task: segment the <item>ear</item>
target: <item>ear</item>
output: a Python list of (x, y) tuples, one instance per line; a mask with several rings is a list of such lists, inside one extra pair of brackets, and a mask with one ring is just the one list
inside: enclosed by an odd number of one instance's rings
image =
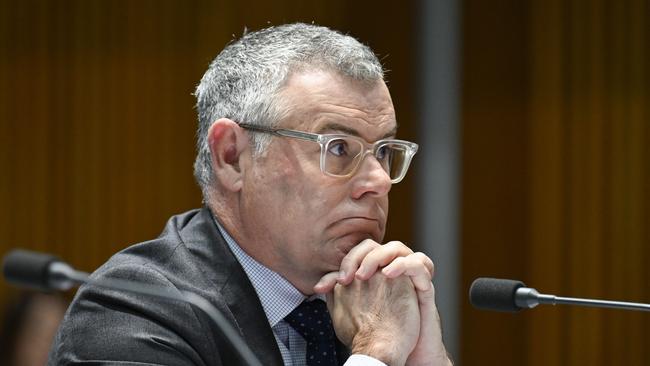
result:
[(239, 191), (243, 185), (241, 160), (242, 154), (248, 146), (248, 139), (236, 122), (226, 118), (222, 118), (214, 122), (209, 129), (207, 138), (211, 154), (213, 173), (220, 186), (230, 191), (235, 192)]

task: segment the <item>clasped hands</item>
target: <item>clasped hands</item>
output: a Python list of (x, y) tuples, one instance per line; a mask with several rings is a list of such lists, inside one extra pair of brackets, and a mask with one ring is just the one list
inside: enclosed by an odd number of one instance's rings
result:
[(382, 245), (370, 239), (366, 239), (352, 249), (342, 261), (339, 271), (329, 273), (323, 276), (314, 288), (315, 293), (327, 294), (327, 302), (337, 336), (352, 352), (371, 356), (391, 366), (448, 365), (452, 364), (443, 345), (439, 317), (435, 302), (435, 293), (432, 281), (434, 268), (433, 261), (422, 253), (415, 253), (403, 243), (395, 241)]

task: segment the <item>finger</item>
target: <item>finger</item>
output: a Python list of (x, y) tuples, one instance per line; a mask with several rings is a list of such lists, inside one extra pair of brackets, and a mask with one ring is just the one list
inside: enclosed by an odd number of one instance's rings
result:
[(435, 302), (435, 291), (432, 285), (430, 291), (417, 291), (420, 311), (420, 332), (418, 342), (412, 353), (410, 354), (406, 364), (421, 364), (423, 360), (439, 360), (439, 365), (453, 365), (449, 359), (442, 340), (442, 334), (439, 316)]
[(398, 277), (402, 275), (406, 269), (406, 265), (404, 262), (406, 259), (406, 257), (397, 257), (393, 261), (383, 268), (381, 272), (389, 278), (394, 278)]
[(415, 253), (408, 256), (398, 258), (382, 269), (382, 273), (388, 277), (394, 278), (403, 274), (410, 276), (425, 275), (430, 281), (433, 277), (433, 262), (426, 256)]
[(412, 254), (414, 255), (413, 256), (418, 258), (422, 260), (422, 262), (425, 266), (429, 272), (431, 279), (434, 275), (434, 271), (435, 267), (433, 261), (425, 254), (421, 252), (416, 252)]
[(333, 299), (334, 301), (334, 296), (332, 291), (326, 293), (326, 303), (328, 307), (328, 311), (332, 312), (331, 311), (331, 310), (334, 304)]
[[(433, 277), (434, 269), (434, 265), (431, 259), (423, 253), (417, 252), (401, 258), (407, 258), (411, 261), (417, 261), (413, 263), (421, 263), (425, 268), (429, 274), (430, 277)], [(400, 258), (396, 258), (395, 260), (383, 268), (382, 271), (384, 274), (392, 278), (396, 277), (402, 274), (403, 271), (397, 272), (399, 269), (403, 268), (404, 262), (396, 260)]]
[(423, 292), (428, 292), (432, 291), (433, 286), (431, 277), (425, 274), (421, 273), (414, 275), (410, 275), (408, 270), (404, 273), (411, 278), (412, 282), (418, 293)]
[(380, 247), (380, 244), (371, 239), (366, 239), (353, 248), (348, 253), (343, 259), (340, 266), (339, 273), (338, 282), (344, 285), (350, 284), (354, 278), (355, 272), (358, 270), (359, 266), (368, 253), (377, 248)]
[(334, 271), (326, 274), (317, 282), (313, 289), (315, 293), (322, 294), (330, 292), (336, 284), (339, 276), (339, 271)]
[(433, 268), (433, 264), (429, 258), (422, 254), (414, 253), (414, 254), (404, 257), (397, 258), (387, 266), (382, 269), (383, 274), (390, 278), (394, 278), (403, 275), (410, 277), (414, 285), (418, 291), (427, 291), (431, 290), (431, 284)]
[(356, 273), (356, 277), (362, 280), (366, 280), (371, 277), (376, 272), (378, 268), (385, 266), (393, 261), (394, 259), (412, 254), (412, 250), (402, 243), (397, 241), (393, 241), (376, 248), (367, 254), (363, 259)]

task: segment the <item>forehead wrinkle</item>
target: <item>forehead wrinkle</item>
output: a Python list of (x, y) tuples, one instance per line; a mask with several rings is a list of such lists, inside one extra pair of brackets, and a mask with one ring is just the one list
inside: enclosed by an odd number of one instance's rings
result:
[[(376, 108), (371, 112), (364, 106), (354, 106), (331, 103), (323, 103), (315, 108), (311, 111), (315, 118), (313, 118), (313, 126), (317, 126), (315, 130), (322, 132), (328, 130), (332, 130), (344, 132), (354, 136), (363, 137), (362, 135), (366, 135), (366, 137), (372, 137), (382, 132), (382, 126), (389, 125), (394, 125), (390, 130), (380, 135), (379, 139), (395, 136), (397, 131), (397, 123), (392, 105), (382, 108)], [(370, 127), (368, 134), (361, 133), (369, 129), (366, 127)], [(354, 123), (346, 123), (349, 121)]]
[(394, 109), (392, 103), (386, 103), (386, 105), (379, 105), (385, 103), (380, 103), (376, 105), (370, 105), (362, 103), (355, 104), (344, 101), (339, 101), (335, 102), (320, 102), (316, 112), (341, 114), (348, 117), (359, 118), (366, 120), (377, 119), (382, 119), (386, 117), (390, 117), (394, 115)]
[[(329, 103), (313, 104), (309, 103), (300, 105), (292, 103), (285, 116), (284, 121), (296, 121), (298, 124), (290, 123), (280, 123), (281, 126), (287, 128), (298, 128), (301, 130), (322, 133), (328, 130), (338, 131), (366, 139), (363, 136), (369, 137), (368, 141), (371, 141), (373, 136), (380, 133), (383, 125), (394, 125), (390, 130), (378, 136), (377, 140), (396, 136), (398, 125), (395, 119), (392, 106), (385, 108), (380, 112), (376, 113), (367, 113), (366, 111), (353, 107), (342, 106), (334, 103)], [(367, 129), (370, 125), (370, 134), (365, 134), (360, 132)]]

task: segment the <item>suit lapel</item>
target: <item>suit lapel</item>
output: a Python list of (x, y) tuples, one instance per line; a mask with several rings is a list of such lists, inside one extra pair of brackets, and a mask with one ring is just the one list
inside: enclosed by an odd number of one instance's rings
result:
[(252, 285), (242, 269), (232, 275), (222, 290), (227, 300), (227, 304), (236, 319), (242, 333), (245, 339), (253, 351), (260, 359), (263, 365), (283, 365), (283, 361), (274, 335), (260, 301)]
[(209, 209), (204, 207), (199, 214), (195, 225), (185, 233), (181, 233), (182, 236), (193, 236), (185, 238), (185, 243), (197, 243), (193, 245), (188, 245), (204, 269), (204, 273), (216, 287), (235, 319), (235, 324), (245, 341), (260, 360), (263, 365), (283, 366), (283, 361), (274, 335), (257, 294), (240, 264), (236, 259), (218, 230)]

